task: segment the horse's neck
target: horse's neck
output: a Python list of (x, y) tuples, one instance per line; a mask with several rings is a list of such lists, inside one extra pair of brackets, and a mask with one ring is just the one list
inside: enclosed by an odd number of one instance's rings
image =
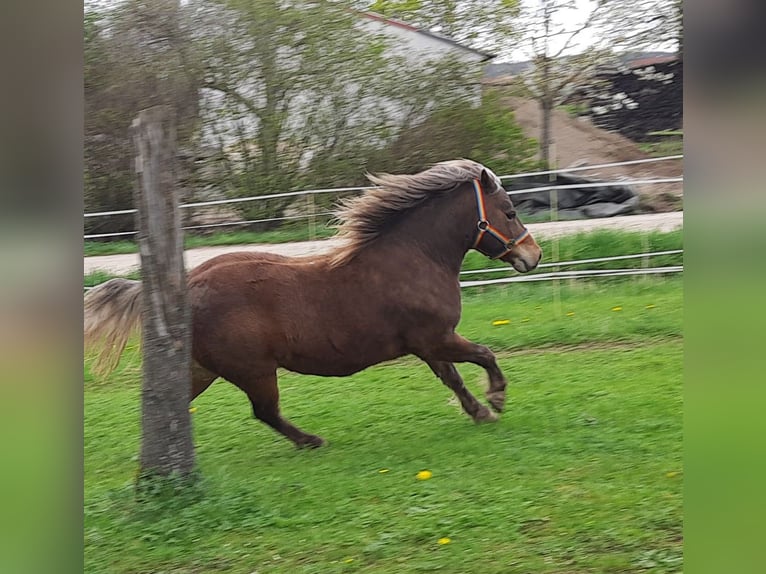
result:
[[(397, 260), (415, 264), (417, 259), (424, 259), (457, 276), (460, 270), (462, 262), (469, 247), (467, 236), (463, 229), (465, 218), (456, 216), (455, 206), (450, 206), (444, 199), (438, 206), (424, 206), (405, 218), (397, 227), (379, 239), (385, 246), (386, 250), (391, 250), (395, 253), (401, 252), (401, 258), (397, 257)], [(456, 221), (462, 222), (459, 226)]]

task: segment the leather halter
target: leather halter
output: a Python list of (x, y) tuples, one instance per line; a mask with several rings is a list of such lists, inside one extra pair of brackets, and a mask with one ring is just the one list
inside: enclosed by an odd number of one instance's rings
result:
[[(479, 180), (473, 180), (473, 184), (477, 203), (479, 219), (477, 223), (478, 233), (472, 245), (472, 247), (484, 255), (493, 259), (498, 259), (506, 255), (517, 245), (521, 243), (531, 236), (527, 228), (522, 225), (523, 230), (517, 237), (510, 239), (490, 224), (486, 216), (486, 211), (484, 203), (484, 195)], [(489, 235), (502, 244), (503, 249), (500, 253), (493, 255), (480, 249), (479, 246), (485, 235)]]

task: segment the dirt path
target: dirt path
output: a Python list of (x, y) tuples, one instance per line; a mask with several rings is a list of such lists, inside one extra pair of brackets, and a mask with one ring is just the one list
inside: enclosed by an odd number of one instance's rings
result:
[[(570, 221), (529, 224), (528, 228), (536, 237), (547, 238), (601, 229), (620, 229), (630, 231), (670, 231), (683, 227), (683, 212), (669, 212), (663, 213)], [(330, 239), (321, 241), (272, 244), (239, 245), (190, 249), (185, 254), (186, 269), (190, 269), (218, 255), (236, 251), (265, 251), (290, 256), (317, 254), (327, 252), (340, 245), (340, 240)], [(139, 268), (139, 254), (130, 254), (84, 257), (84, 275), (98, 270), (121, 276)]]

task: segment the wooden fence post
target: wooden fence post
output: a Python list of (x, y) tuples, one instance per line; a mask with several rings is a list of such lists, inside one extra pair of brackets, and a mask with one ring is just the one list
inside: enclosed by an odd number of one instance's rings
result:
[(316, 228), (315, 207), (314, 198), (313, 194), (309, 193), (306, 195), (308, 218), (308, 237), (310, 241), (316, 240)]
[(175, 119), (169, 106), (157, 106), (141, 111), (133, 122), (132, 131), (136, 152), (136, 170), (135, 203), (138, 213), (138, 241), (140, 250), (143, 306), (142, 325), (143, 375), (142, 394), (142, 431), (139, 478), (155, 475), (167, 476), (172, 474), (187, 476), (193, 471), (195, 462), (189, 407), (191, 387), (190, 314), (186, 294), (186, 278), (183, 259), (183, 240), (178, 193)]

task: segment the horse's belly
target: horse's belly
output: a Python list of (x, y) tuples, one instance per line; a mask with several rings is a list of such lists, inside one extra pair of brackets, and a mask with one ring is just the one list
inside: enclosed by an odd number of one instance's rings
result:
[(397, 345), (389, 343), (381, 345), (354, 345), (346, 349), (331, 345), (304, 349), (294, 348), (283, 354), (279, 359), (279, 365), (284, 368), (298, 373), (325, 376), (347, 376), (363, 370), (370, 366), (399, 357), (407, 353)]
[(311, 360), (302, 360), (298, 359), (280, 366), (290, 371), (310, 375), (334, 377), (342, 377), (351, 375), (365, 369), (371, 365), (356, 363), (358, 364), (321, 363)]

